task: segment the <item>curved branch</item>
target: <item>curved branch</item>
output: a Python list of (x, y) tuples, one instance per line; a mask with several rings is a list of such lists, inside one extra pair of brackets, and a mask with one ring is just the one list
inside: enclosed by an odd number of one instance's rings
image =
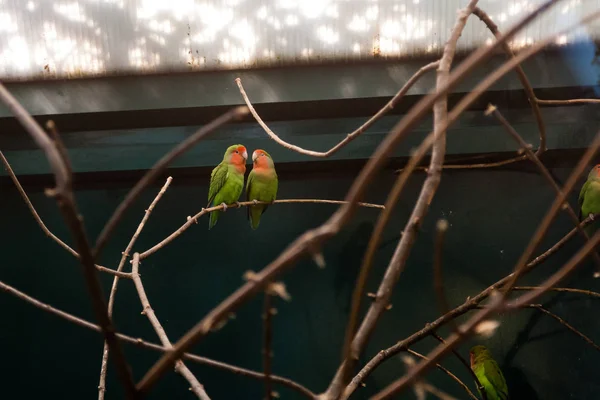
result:
[(268, 135), (272, 139), (283, 147), (301, 154), (316, 157), (326, 158), (332, 155), (364, 132), (378, 120), (390, 111), (406, 94), (410, 89), (425, 73), (438, 67), (440, 61), (435, 61), (420, 68), (405, 84), (389, 102), (373, 116), (362, 125), (354, 131), (346, 135), (344, 139), (326, 152), (322, 152), (307, 150), (287, 142), (282, 139), (270, 129), (253, 107), (242, 85), (240, 78), (236, 78), (235, 81), (246, 104), (255, 119)]
[(100, 325), (105, 338), (115, 355), (114, 360), (117, 370), (117, 375), (128, 399), (140, 399), (139, 393), (135, 387), (129, 366), (115, 334), (113, 322), (107, 312), (106, 305), (94, 260), (95, 258), (86, 234), (83, 220), (79, 214), (76, 202), (72, 190), (68, 164), (55, 143), (48, 136), (21, 104), (8, 91), (0, 81), (0, 101), (6, 105), (36, 143), (44, 152), (53, 172), (56, 184), (54, 189), (47, 190), (47, 194), (56, 198), (58, 206), (69, 229), (73, 235), (80, 258), (84, 278), (91, 301), (94, 314)]
[[(515, 70), (522, 85), (532, 109), (539, 130), (540, 138), (538, 150), (536, 151), (536, 155), (539, 156), (547, 149), (546, 140), (546, 130), (536, 96), (530, 83), (521, 65), (516, 65)], [(498, 39), (502, 36), (497, 26), (489, 16), (489, 15), (478, 7), (476, 7), (473, 12), (488, 28), (494, 36)], [(508, 43), (504, 42), (502, 46), (504, 51), (509, 58), (513, 58), (514, 54)]]
[[(318, 246), (336, 234), (343, 225), (349, 220), (356, 209), (358, 201), (362, 198), (371, 179), (382, 167), (393, 150), (407, 134), (424, 116), (434, 103), (449, 92), (471, 72), (491, 56), (503, 42), (510, 38), (542, 12), (549, 8), (556, 0), (548, 0), (528, 14), (518, 23), (508, 30), (506, 34), (490, 46), (480, 48), (471, 54), (450, 74), (447, 84), (421, 99), (393, 129), (383, 141), (355, 180), (346, 197), (348, 204), (343, 205), (320, 227), (307, 231), (293, 242), (274, 260), (257, 274), (256, 280), (241, 287), (229, 296), (199, 322), (175, 344), (173, 352), (166, 354), (158, 360), (137, 385), (143, 391), (148, 390), (173, 363), (184, 352), (208, 333), (213, 324), (223, 318), (256, 293), (307, 252), (311, 248)], [(513, 66), (541, 49), (548, 41), (544, 41), (541, 46), (532, 46), (504, 64), (477, 87), (485, 90), (510, 70)], [(463, 108), (469, 105), (482, 93), (476, 93), (463, 101)], [(447, 129), (448, 123), (439, 131)]]
[[(15, 288), (0, 281), (0, 290), (1, 290), (42, 310), (82, 327), (101, 333), (102, 331), (100, 326), (53, 307), (34, 298), (22, 292)], [(197, 363), (210, 366), (239, 375), (261, 380), (265, 380), (265, 375), (262, 373), (192, 354), (188, 353), (184, 353), (183, 358)], [(308, 399), (316, 400), (317, 398), (315, 394), (303, 386), (287, 378), (271, 375), (270, 377), (272, 381), (288, 387), (302, 395)], [(119, 338), (125, 342), (145, 348), (163, 353), (168, 351), (168, 349), (157, 344), (145, 341), (140, 338), (137, 338), (119, 333), (115, 333)]]
[[(188, 217), (188, 221), (166, 238), (151, 248), (140, 254), (140, 259), (144, 259), (168, 244), (190, 227), (202, 216), (214, 211), (218, 211), (225, 208), (221, 205), (203, 209), (192, 217)], [(234, 203), (227, 205), (227, 209), (244, 207), (259, 204), (310, 204), (346, 204), (346, 201), (315, 199), (282, 199), (280, 200), (276, 200), (272, 203), (250, 201)], [(385, 207), (381, 205), (368, 203), (358, 203), (359, 206), (369, 208), (385, 209)]]
[(588, 337), (575, 328), (557, 315), (551, 312), (542, 306), (538, 304), (531, 304), (524, 307), (533, 308), (551, 317), (572, 332), (578, 336), (586, 342), (600, 352), (600, 346), (598, 345)]
[[(346, 340), (352, 341), (344, 346), (345, 350), (344, 359), (329, 387), (326, 392), (326, 396), (336, 399), (350, 378), (350, 374), (356, 363), (375, 327), (377, 322), (389, 303), (395, 285), (403, 270), (417, 235), (418, 230), (441, 181), (441, 166), (444, 160), (446, 149), (446, 131), (441, 125), (446, 124), (448, 115), (446, 95), (433, 104), (434, 128), (439, 130), (434, 137), (433, 147), (428, 176), (423, 184), (420, 194), (407, 223), (403, 229), (403, 233), (386, 270), (377, 292), (376, 298), (371, 304), (361, 324), (355, 332), (362, 295), (374, 253), (380, 241), (380, 236), (372, 235), (366, 255), (359, 276), (359, 282), (354, 292), (351, 314), (346, 331)], [(468, 18), (479, 0), (471, 0), (465, 9), (460, 12), (444, 50), (437, 72), (436, 86), (438, 90), (448, 84), (449, 73), (454, 57), (458, 40), (466, 24)], [(381, 214), (378, 219), (376, 233), (381, 235), (391, 211), (391, 206), (389, 212)], [(386, 202), (386, 207), (391, 200), (396, 204), (396, 199), (399, 194), (399, 189), (394, 187)]]
[[(465, 302), (448, 313), (429, 323), (423, 328), (410, 336), (398, 342), (389, 348), (382, 350), (363, 367), (359, 373), (353, 378), (344, 391), (344, 398), (348, 398), (356, 389), (360, 383), (375, 369), (381, 364), (388, 359), (431, 334), (450, 321), (455, 319), (465, 314), (469, 311), (477, 307), (479, 303), (489, 296), (492, 292), (508, 282), (512, 274), (501, 279), (475, 296), (467, 298)], [(566, 244), (577, 232), (577, 228), (574, 228), (550, 248), (535, 258), (527, 264), (526, 272), (530, 271), (542, 263)], [(593, 221), (589, 216), (580, 225), (582, 228)]]
[[(440, 364), (436, 362), (436, 367), (447, 375), (461, 386), (467, 393), (470, 398), (475, 400), (479, 400), (473, 393), (466, 384), (462, 381), (455, 375), (447, 369)], [(410, 349), (406, 349), (406, 353), (407, 352), (413, 355), (422, 359), (427, 360), (426, 356)]]
[[(146, 211), (143, 218), (122, 255), (117, 270), (120, 274), (124, 266), (125, 262), (145, 224), (156, 205), (166, 191), (172, 181), (172, 177), (168, 177), (165, 183)], [(104, 345), (98, 389), (98, 399), (103, 400), (106, 389), (106, 376), (108, 364), (109, 350), (108, 345), (105, 341)], [(117, 275), (113, 280), (108, 303), (108, 314), (112, 317), (113, 308), (119, 280)], [(128, 277), (132, 278), (133, 274), (128, 274)]]
[[(135, 252), (132, 262), (132, 278), (143, 308), (142, 314), (145, 314), (163, 345), (168, 351), (173, 347), (164, 329), (155, 314), (150, 304), (140, 277), (139, 270), (139, 254)], [(202, 400), (210, 400), (202, 385), (180, 359), (175, 362), (175, 371), (181, 375), (190, 383), (191, 389), (198, 398)]]
[[(49, 230), (37, 212), (15, 174), (10, 165), (1, 150), (0, 153), (0, 159), (2, 162), (10, 177), (27, 206), (35, 220), (45, 234), (76, 258), (80, 259), (79, 254)], [(95, 268), (99, 271), (107, 273), (124, 278), (130, 279), (131, 278), (129, 274), (120, 272), (98, 265), (94, 264)]]

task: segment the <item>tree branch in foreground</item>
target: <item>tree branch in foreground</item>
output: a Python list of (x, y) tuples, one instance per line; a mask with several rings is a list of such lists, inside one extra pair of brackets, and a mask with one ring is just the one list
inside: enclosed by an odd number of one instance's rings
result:
[[(132, 278), (134, 283), (143, 307), (142, 314), (146, 315), (164, 347), (168, 349), (172, 349), (172, 345), (164, 329), (155, 314), (150, 304), (144, 289), (139, 272), (139, 254), (135, 252), (132, 262)], [(180, 359), (175, 364), (175, 371), (181, 375), (190, 383), (191, 389), (198, 398), (202, 400), (210, 400), (203, 387)]]
[[(377, 296), (370, 306), (361, 324), (355, 332), (355, 326), (362, 296), (358, 291), (364, 287), (363, 278), (366, 283), (366, 274), (363, 270), (369, 271), (372, 258), (367, 260), (369, 265), (362, 267), (359, 276), (359, 283), (355, 293), (359, 295), (353, 305), (346, 332), (346, 339), (351, 339), (350, 344), (343, 344), (347, 350), (340, 366), (325, 395), (326, 398), (337, 399), (350, 378), (352, 371), (359, 357), (367, 343), (380, 317), (388, 305), (395, 286), (402, 272), (416, 238), (418, 230), (441, 181), (441, 166), (444, 160), (446, 148), (446, 134), (445, 129), (440, 129), (434, 140), (429, 172), (410, 216), (402, 231), (403, 233), (385, 272), (384, 276), (377, 291)], [(454, 57), (458, 40), (470, 15), (478, 0), (471, 0), (465, 9), (460, 12), (444, 50), (437, 72), (436, 88), (440, 89), (447, 84), (450, 70)], [(443, 96), (434, 103), (433, 108), (435, 130), (447, 121), (447, 97)], [(389, 214), (382, 213), (379, 217), (378, 224), (381, 228), (376, 231), (379, 236), (383, 232), (383, 225), (379, 225), (382, 218), (389, 218)], [(372, 236), (369, 245), (374, 250), (379, 243), (379, 237)], [(399, 194), (396, 188), (393, 188), (385, 206)]]
[(140, 395), (134, 385), (131, 371), (115, 334), (115, 328), (107, 312), (102, 290), (94, 261), (94, 257), (85, 232), (82, 219), (79, 214), (72, 190), (68, 163), (56, 145), (19, 102), (8, 91), (0, 81), (0, 101), (6, 105), (36, 143), (44, 152), (54, 174), (56, 185), (54, 189), (47, 190), (46, 193), (56, 198), (57, 203), (65, 221), (74, 238), (79, 255), (85, 282), (91, 299), (93, 311), (105, 338), (115, 355), (114, 360), (117, 370), (117, 375), (128, 399), (139, 399)]
[[(533, 162), (540, 171), (541, 174), (550, 185), (558, 196), (562, 195), (561, 189), (552, 177), (549, 171), (541, 161), (536, 153), (531, 150), (529, 146), (524, 140), (510, 124), (497, 108), (496, 106), (490, 104), (485, 113), (487, 115), (493, 115), (504, 128), (506, 132), (510, 135), (525, 153), (528, 158)], [(579, 219), (578, 215), (571, 206), (569, 202), (566, 200), (562, 207), (566, 210), (578, 231), (581, 236), (587, 241), (589, 240), (589, 236), (583, 229), (579, 228)], [(596, 265), (599, 270), (596, 273), (596, 278), (600, 272), (600, 257), (594, 250), (593, 254)]]
[[(165, 183), (146, 211), (143, 218), (122, 255), (117, 270), (120, 274), (125, 264), (125, 262), (145, 224), (156, 205), (166, 191), (172, 181), (172, 177), (168, 177)], [(103, 400), (106, 389), (106, 377), (109, 352), (108, 344), (105, 341), (102, 358), (100, 378), (98, 388), (99, 392), (98, 397), (99, 400)], [(108, 314), (112, 317), (113, 308), (119, 280), (119, 276), (115, 276), (112, 285), (108, 305)], [(132, 277), (132, 275), (127, 276)]]
[[(336, 234), (343, 225), (351, 218), (371, 179), (386, 162), (387, 158), (399, 143), (416, 124), (422, 119), (433, 104), (452, 89), (479, 65), (487, 60), (498, 48), (502, 42), (510, 38), (539, 14), (549, 8), (556, 0), (549, 0), (536, 8), (515, 25), (500, 39), (488, 46), (482, 46), (466, 58), (450, 75), (446, 84), (420, 100), (398, 123), (380, 144), (351, 187), (346, 198), (348, 202), (341, 207), (321, 226), (306, 232), (293, 242), (274, 260), (257, 275), (257, 281), (247, 283), (234, 292), (200, 321), (174, 345), (174, 350), (160, 358), (136, 386), (143, 391), (148, 390), (175, 361), (182, 354), (209, 332), (214, 323), (225, 317), (260, 290), (302, 256), (311, 248), (317, 247)], [(550, 41), (543, 41), (540, 46), (534, 45), (520, 53), (495, 71), (483, 82), (478, 85), (477, 89), (482, 89), (481, 93), (471, 93), (461, 101), (463, 107), (467, 107), (484, 91), (516, 65), (545, 46)], [(447, 129), (448, 123), (440, 127), (440, 131)], [(458, 105), (453, 111), (462, 112)]]
[(255, 119), (268, 135), (273, 140), (285, 148), (309, 156), (326, 158), (332, 155), (364, 132), (378, 120), (390, 111), (407, 93), (414, 84), (427, 72), (433, 70), (439, 66), (439, 61), (435, 61), (420, 68), (405, 84), (388, 103), (373, 116), (362, 125), (354, 131), (346, 135), (344, 139), (326, 152), (322, 152), (307, 150), (287, 142), (282, 139), (270, 129), (255, 110), (244, 89), (240, 78), (236, 78), (235, 81), (246, 104)]
[[(379, 352), (374, 358), (370, 360), (352, 380), (345, 389), (343, 394), (342, 399), (347, 399), (366, 378), (383, 362), (436, 331), (451, 320), (453, 320), (465, 314), (478, 306), (479, 303), (489, 296), (492, 292), (508, 282), (513, 274), (511, 274), (501, 279), (478, 294), (472, 297), (468, 297), (465, 302), (448, 313), (440, 317), (434, 321), (425, 325), (425, 327), (390, 347)], [(551, 247), (528, 263), (525, 273), (529, 272), (545, 261), (554, 254), (568, 242), (577, 232), (577, 228), (574, 228)], [(593, 221), (590, 216), (580, 223), (581, 228), (585, 226)]]

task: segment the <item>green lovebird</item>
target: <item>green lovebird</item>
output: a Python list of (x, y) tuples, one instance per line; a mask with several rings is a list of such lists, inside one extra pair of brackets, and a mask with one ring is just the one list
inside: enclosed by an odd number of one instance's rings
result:
[[(600, 213), (600, 164), (599, 164), (592, 168), (588, 175), (588, 177), (581, 189), (578, 200), (580, 208), (579, 217), (580, 221), (586, 218), (591, 214), (596, 214)], [(586, 233), (591, 236), (594, 232), (595, 229), (594, 224), (588, 224), (585, 228)]]
[[(227, 210), (227, 204), (231, 204), (237, 202), (243, 190), (244, 184), (244, 177), (246, 169), (247, 150), (243, 145), (237, 144), (228, 147), (220, 164), (213, 169), (210, 182), (207, 208), (222, 205), (224, 206), (223, 212)], [(221, 211), (214, 211), (210, 213), (209, 230), (215, 225), (220, 215)]]
[(478, 345), (471, 348), (470, 353), (470, 360), (471, 368), (484, 388), (488, 400), (505, 400), (509, 399), (509, 395), (507, 385), (503, 375), (497, 363), (493, 358), (489, 350), (484, 345)]
[[(265, 150), (257, 149), (252, 153), (253, 168), (249, 175), (246, 187), (246, 195), (248, 201), (273, 202), (276, 198), (278, 187), (278, 178), (275, 170), (274, 163), (270, 155)], [(259, 225), (261, 217), (268, 207), (266, 204), (257, 204), (248, 207), (247, 215), (252, 229), (257, 229)]]

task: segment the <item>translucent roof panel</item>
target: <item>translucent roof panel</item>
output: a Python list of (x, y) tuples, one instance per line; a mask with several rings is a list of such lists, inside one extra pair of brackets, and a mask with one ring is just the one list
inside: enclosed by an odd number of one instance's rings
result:
[[(415, 56), (439, 52), (448, 37), (458, 9), (468, 4), (466, 0), (220, 0), (0, 0), (0, 77), (13, 79), (54, 78), (210, 69), (249, 68), (299, 62), (318, 62), (324, 60), (371, 59), (377, 57)], [(513, 40), (512, 47), (526, 46), (575, 22), (587, 13), (600, 9), (600, 0), (563, 0), (531, 25)], [(480, 0), (479, 4), (504, 31), (543, 0)], [(491, 35), (476, 17), (469, 20), (460, 42), (460, 48), (469, 48), (491, 42)], [(559, 45), (597, 36), (600, 21), (557, 39)]]

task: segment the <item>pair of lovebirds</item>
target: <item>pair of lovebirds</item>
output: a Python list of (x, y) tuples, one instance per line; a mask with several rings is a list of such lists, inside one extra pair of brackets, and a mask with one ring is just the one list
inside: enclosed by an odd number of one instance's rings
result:
[[(245, 146), (236, 144), (228, 147), (220, 164), (213, 169), (210, 182), (207, 207), (223, 205), (223, 211), (227, 211), (227, 205), (237, 203), (244, 187), (244, 181), (246, 169), (246, 162), (248, 155)], [(263, 202), (271, 203), (275, 201), (278, 188), (278, 180), (273, 161), (270, 155), (262, 149), (257, 149), (252, 153), (253, 168), (249, 175), (246, 185), (246, 197), (248, 201)], [(247, 217), (253, 230), (258, 228), (262, 214), (266, 211), (268, 204), (256, 204), (247, 207)], [(209, 230), (218, 222), (221, 211), (210, 212)]]

